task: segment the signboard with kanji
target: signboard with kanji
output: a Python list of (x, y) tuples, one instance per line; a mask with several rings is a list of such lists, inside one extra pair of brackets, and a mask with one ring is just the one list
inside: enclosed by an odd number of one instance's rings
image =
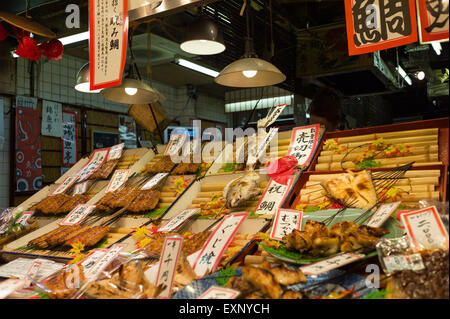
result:
[(448, 41), (449, 37), (449, 0), (417, 0), (417, 4), (419, 28), (420, 42), (423, 43), (427, 43), (435, 41)]
[(77, 113), (63, 110), (62, 115), (62, 126), (63, 130), (61, 138), (62, 148), (62, 166), (70, 166), (74, 165), (77, 161), (77, 150), (78, 152), (77, 143), (77, 123), (76, 114)]

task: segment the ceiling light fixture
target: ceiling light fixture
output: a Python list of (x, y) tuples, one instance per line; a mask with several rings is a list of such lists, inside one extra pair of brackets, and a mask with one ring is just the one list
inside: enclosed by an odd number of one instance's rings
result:
[(245, 52), (242, 58), (226, 66), (215, 79), (215, 82), (221, 85), (232, 87), (258, 87), (274, 85), (285, 81), (286, 77), (276, 66), (265, 60), (259, 59), (254, 50), (252, 38), (249, 35), (249, 8), (247, 8), (246, 12), (247, 34), (245, 46)]
[(89, 62), (85, 64), (84, 64), (77, 73), (76, 78), (75, 90), (86, 93), (98, 93), (102, 90), (101, 89), (95, 90), (90, 90), (90, 66)]
[(418, 71), (414, 74), (417, 79), (421, 81), (424, 80), (426, 75), (424, 71)]
[(440, 55), (442, 50), (442, 46), (441, 46), (440, 42), (434, 41), (430, 43), (432, 44), (431, 45), (437, 55)]
[(211, 55), (218, 54), (224, 51), (226, 48), (223, 42), (223, 38), (222, 33), (214, 21), (205, 15), (201, 15), (188, 27), (186, 40), (180, 44), (180, 48), (184, 51), (192, 54), (201, 55)]
[(405, 80), (408, 85), (412, 85), (412, 81), (408, 74), (405, 71), (401, 66), (397, 66), (396, 69), (400, 76)]
[(182, 66), (201, 73), (208, 75), (212, 77), (216, 77), (219, 73), (219, 72), (192, 62), (188, 60), (181, 58), (175, 58), (175, 63)]

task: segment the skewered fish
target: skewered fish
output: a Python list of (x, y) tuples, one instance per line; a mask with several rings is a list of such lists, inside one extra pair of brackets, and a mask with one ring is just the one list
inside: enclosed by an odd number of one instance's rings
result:
[(154, 190), (140, 190), (137, 196), (136, 197), (129, 206), (128, 205), (127, 211), (136, 213), (141, 212), (150, 211), (154, 209), (157, 205), (159, 201), (161, 195), (160, 191)]
[(170, 156), (163, 156), (162, 159), (161, 159), (149, 168), (147, 170), (148, 173), (168, 173), (174, 168), (176, 164), (172, 161)]
[(98, 179), (107, 179), (108, 177), (112, 172), (115, 168), (119, 162), (119, 158), (115, 160), (111, 160), (106, 162), (99, 168), (90, 176), (89, 175), (89, 180)]
[(227, 208), (235, 208), (239, 206), (246, 201), (251, 199), (259, 195), (260, 193), (258, 182), (260, 178), (259, 174), (253, 171), (249, 171), (243, 176), (233, 180), (227, 184), (223, 191), (223, 195), (226, 200), (225, 204)]

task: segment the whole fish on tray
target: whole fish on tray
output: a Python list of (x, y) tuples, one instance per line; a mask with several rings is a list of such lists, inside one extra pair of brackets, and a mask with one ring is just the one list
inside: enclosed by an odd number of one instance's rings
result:
[(259, 174), (253, 171), (249, 171), (243, 176), (233, 180), (227, 184), (223, 191), (223, 195), (226, 200), (226, 204), (225, 204), (227, 208), (235, 208), (239, 206), (244, 202), (253, 198), (260, 194), (259, 184), (258, 183), (260, 178)]

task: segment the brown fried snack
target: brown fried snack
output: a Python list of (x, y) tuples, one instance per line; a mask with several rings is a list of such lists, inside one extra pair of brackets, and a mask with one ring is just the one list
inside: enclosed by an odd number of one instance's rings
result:
[(75, 294), (78, 290), (76, 286), (81, 287), (81, 282), (85, 280), (83, 268), (81, 265), (73, 265), (61, 273), (54, 277), (42, 283), (49, 292), (48, 293), (52, 298), (61, 299), (69, 298)]
[(111, 160), (106, 162), (99, 168), (90, 176), (89, 175), (89, 180), (98, 179), (107, 179), (109, 176), (113, 171), (119, 162), (119, 158), (115, 160)]

